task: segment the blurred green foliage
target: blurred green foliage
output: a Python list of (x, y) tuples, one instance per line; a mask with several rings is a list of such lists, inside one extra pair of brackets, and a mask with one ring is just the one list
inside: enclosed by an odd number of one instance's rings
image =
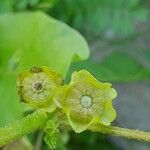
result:
[(31, 11), (36, 10), (40, 10), (38, 9), (45, 11), (49, 14), (56, 18), (65, 22), (84, 33), (87, 37), (96, 36), (100, 34), (117, 35), (122, 36), (126, 36), (130, 35), (134, 33), (134, 27), (135, 23), (142, 22), (146, 21), (148, 18), (148, 14), (149, 12), (147, 2), (146, 0), (93, 0), (91, 3), (91, 0), (1, 0), (0, 3), (0, 12), (2, 13), (10, 11), (20, 11), (29, 10)]
[(13, 11), (17, 11), (32, 10), (38, 10), (40, 9), (45, 11), (50, 9), (55, 4), (55, 0), (1, 0), (0, 3), (0, 13), (3, 13)]
[(74, 27), (84, 33), (85, 33), (86, 36), (90, 37), (93, 35), (99, 35), (99, 34), (108, 32), (110, 33), (119, 35), (124, 36), (132, 34), (134, 31), (134, 27), (135, 21), (143, 22), (147, 19), (148, 11), (146, 4), (144, 0), (92, 0), (94, 1), (88, 0), (57, 0), (57, 2), (54, 7), (50, 10), (50, 14), (59, 19), (66, 22), (70, 25)]
[[(94, 62), (94, 61), (90, 59), (80, 62), (76, 62), (71, 65), (68, 75), (66, 79), (68, 81), (70, 76), (73, 71), (77, 70), (86, 69), (92, 73), (95, 77), (101, 81), (121, 82), (137, 81), (142, 80), (150, 80), (150, 68), (147, 68), (138, 62), (132, 57), (123, 52), (114, 52), (112, 53), (106, 57), (105, 58), (102, 62)], [(150, 51), (147, 56), (150, 58)]]
[(70, 142), (68, 148), (70, 150), (94, 150), (92, 149), (97, 150), (117, 150), (118, 148), (116, 147), (108, 141), (104, 135), (90, 132), (84, 132), (78, 135), (75, 135), (75, 133), (71, 133), (71, 138), (69, 142)]
[[(150, 81), (150, 50), (140, 47), (130, 48), (130, 43), (144, 35), (150, 35), (149, 29), (145, 30), (142, 24), (140, 28), (142, 33), (137, 32), (139, 28), (135, 28), (135, 26), (145, 22), (149, 22), (149, 5), (148, 0), (68, 0), (0, 0), (0, 83), (0, 99), (1, 103), (0, 108), (0, 125), (3, 125), (17, 117), (20, 117), (23, 111), (22, 105), (18, 101), (16, 83), (16, 78), (17, 72), (23, 69), (27, 69), (34, 65), (46, 65), (51, 67), (63, 75), (67, 74), (66, 81), (69, 81), (71, 73), (75, 70), (86, 69), (101, 81), (124, 82), (144, 80)], [(103, 136), (95, 133), (86, 132), (79, 135), (72, 134), (62, 135), (62, 139), (68, 139), (64, 142), (63, 140), (59, 141), (57, 149), (62, 150), (72, 149), (85, 150), (99, 149), (106, 150), (113, 150), (118, 149)], [(88, 60), (77, 62), (73, 62), (68, 73), (68, 69), (72, 60), (82, 60), (88, 58), (88, 48), (83, 38), (74, 30), (62, 23), (48, 16), (48, 15), (52, 16), (67, 23), (71, 26), (77, 29), (89, 39), (91, 45), (98, 40), (102, 41), (106, 39), (104, 50), (111, 49), (115, 47), (118, 48), (102, 58), (100, 57), (102, 49), (96, 48), (91, 52), (91, 56)], [(139, 57), (147, 63), (147, 67), (142, 63), (135, 56)], [(47, 150), (49, 148), (44, 144), (42, 148), (43, 150)], [(49, 15), (35, 11), (41, 10), (47, 13)], [(98, 58), (97, 60), (93, 59), (95, 52)], [(30, 13), (25, 12), (21, 13), (23, 11), (30, 11)], [(33, 140), (35, 144), (36, 135)], [(11, 12), (15, 12), (17, 14), (11, 14)], [(130, 54), (135, 53), (134, 57)], [(4, 14), (10, 11), (10, 14)], [(133, 46), (134, 46), (139, 42), (137, 41)]]

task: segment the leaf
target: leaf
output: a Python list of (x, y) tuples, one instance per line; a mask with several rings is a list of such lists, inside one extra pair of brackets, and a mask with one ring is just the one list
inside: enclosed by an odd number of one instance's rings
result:
[(105, 81), (122, 82), (129, 81), (148, 80), (150, 79), (150, 69), (146, 68), (142, 65), (138, 63), (138, 62), (128, 55), (122, 52), (114, 52), (108, 56), (100, 63), (93, 62), (91, 59), (89, 59), (85, 61), (74, 63), (72, 63), (72, 64), (69, 71), (67, 80), (69, 80), (69, 77), (71, 73), (75, 70), (80, 70), (84, 68), (85, 69), (92, 73), (98, 80)]
[[(58, 21), (48, 16), (41, 12), (36, 12), (32, 13), (22, 13), (6, 14), (0, 15), (0, 77), (0, 99), (1, 103), (0, 108), (0, 125), (4, 125), (9, 121), (13, 120), (15, 116), (19, 118), (23, 110), (18, 102), (16, 86), (16, 77), (19, 72), (25, 69), (28, 69), (34, 66), (48, 66), (62, 75), (65, 76), (66, 73), (72, 60), (79, 60), (86, 59), (89, 54), (89, 49), (85, 40), (79, 33), (69, 27), (65, 24)], [(4, 114), (7, 112), (6, 117)]]
[(15, 3), (15, 1), (13, 0), (0, 0), (0, 13), (7, 12), (8, 11), (12, 11), (13, 10), (13, 6)]
[[(73, 58), (82, 59), (86, 59), (89, 54), (89, 50), (86, 42), (82, 36), (74, 30), (70, 28), (66, 25), (40, 12), (34, 13), (29, 13), (9, 14), (5, 14), (0, 16), (0, 33), (1, 31), (0, 39), (1, 43), (0, 47), (3, 51), (2, 53), (0, 52), (1, 56), (5, 56), (5, 51), (9, 51), (10, 57), (16, 52), (20, 53), (21, 56), (20, 61), (20, 66), (25, 69), (30, 67), (34, 65), (47, 65), (63, 75), (66, 73), (71, 61)], [(7, 23), (9, 19), (9, 24)]]
[(60, 124), (55, 123), (53, 120), (49, 120), (47, 123), (47, 124), (44, 130), (46, 134), (44, 138), (45, 141), (51, 149), (55, 149), (56, 147), (59, 136), (59, 130), (57, 129), (59, 125)]

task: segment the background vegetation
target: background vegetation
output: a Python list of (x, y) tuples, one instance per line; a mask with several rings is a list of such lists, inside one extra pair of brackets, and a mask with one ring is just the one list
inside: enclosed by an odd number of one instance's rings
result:
[[(78, 70), (83, 68), (88, 70), (100, 80), (103, 81), (110, 81), (115, 84), (117, 88), (121, 88), (121, 85), (129, 85), (133, 84), (137, 87), (144, 83), (143, 89), (139, 89), (145, 91), (150, 89), (150, 46), (149, 42), (150, 38), (150, 22), (149, 18), (150, 8), (149, 10), (150, 2), (146, 0), (65, 0), (1, 0), (0, 3), (0, 99), (1, 103), (0, 108), (0, 127), (15, 119), (21, 117), (22, 113), (24, 112), (23, 105), (18, 103), (18, 98), (16, 92), (15, 80), (18, 71), (34, 65), (46, 65), (50, 66), (66, 77), (66, 81), (68, 83), (70, 75), (74, 70)], [(97, 149), (107, 150), (112, 149), (116, 150), (121, 149), (136, 149), (135, 147), (118, 145), (112, 142), (113, 138), (108, 138), (102, 135), (88, 132), (77, 135), (72, 132), (63, 134), (57, 149), (63, 150), (70, 149), (84, 149), (88, 150)], [(42, 133), (39, 131), (29, 136), (30, 142), (35, 146), (37, 146), (38, 140), (42, 143), (42, 150), (48, 149), (46, 145), (42, 141)], [(69, 28), (61, 22), (58, 22), (52, 19), (54, 18), (61, 21), (78, 30), (87, 40), (91, 50), (90, 58), (88, 58), (88, 48), (83, 38), (75, 31)], [(128, 103), (125, 112), (130, 108), (131, 103)], [(150, 145), (144, 145), (145, 149), (149, 149)], [(121, 124), (126, 124), (124, 118), (123, 119)], [(138, 113), (141, 113), (147, 110), (142, 110)], [(133, 104), (138, 102), (135, 99)], [(126, 97), (129, 98), (128, 91)], [(119, 96), (121, 102), (122, 95)], [(78, 63), (74, 61), (78, 59)], [(121, 112), (119, 109), (117, 113)], [(147, 92), (148, 97), (150, 97)], [(150, 128), (145, 129), (150, 130)]]

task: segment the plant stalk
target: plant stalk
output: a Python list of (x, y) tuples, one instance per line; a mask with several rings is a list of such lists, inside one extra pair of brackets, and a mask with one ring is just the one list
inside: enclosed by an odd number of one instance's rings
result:
[(0, 147), (1, 147), (20, 138), (25, 135), (30, 133), (38, 129), (40, 129), (44, 128), (45, 125), (48, 120), (48, 118), (45, 112), (35, 112), (31, 114), (19, 120), (18, 120), (11, 124), (5, 127), (1, 128), (0, 129)]
[(99, 124), (95, 124), (91, 126), (88, 129), (94, 132), (99, 132), (104, 134), (108, 134), (116, 136), (119, 136), (130, 139), (137, 139), (135, 140), (150, 142), (150, 132), (145, 132), (137, 130), (133, 130), (125, 128), (123, 128), (112, 126), (106, 126)]
[[(48, 120), (50, 119), (45, 112), (36, 112), (32, 114), (17, 121), (16, 121), (8, 126), (4, 127), (5, 128), (0, 128), (0, 147), (1, 147), (20, 138), (25, 135), (35, 131), (35, 130), (42, 129), (44, 128)], [(95, 132), (99, 132), (104, 134), (108, 134), (116, 136), (119, 136), (130, 139), (137, 139), (135, 140), (150, 142), (150, 132), (145, 132), (137, 130), (133, 130), (125, 128), (123, 128), (112, 126), (106, 126), (99, 124), (94, 124), (90, 126), (89, 125), (88, 130)]]

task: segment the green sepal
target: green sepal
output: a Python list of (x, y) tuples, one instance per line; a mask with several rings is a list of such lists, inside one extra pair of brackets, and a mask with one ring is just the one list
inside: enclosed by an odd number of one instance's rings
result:
[(44, 138), (44, 140), (51, 149), (55, 149), (57, 144), (57, 142), (59, 138), (59, 133), (58, 126), (59, 126), (58, 122), (56, 122), (53, 120), (49, 120), (47, 123), (46, 127), (44, 129), (45, 134), (46, 134)]

